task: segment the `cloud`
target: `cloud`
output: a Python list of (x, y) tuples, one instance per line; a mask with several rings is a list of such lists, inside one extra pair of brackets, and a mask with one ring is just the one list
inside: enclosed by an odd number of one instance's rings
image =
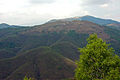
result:
[[(9, 24), (27, 25), (32, 25), (41, 24), (47, 22), (49, 20), (53, 19), (57, 19), (73, 17), (78, 16), (91, 15), (104, 18), (112, 18), (118, 20), (120, 20), (119, 16), (120, 12), (120, 4), (119, 6), (120, 0), (0, 0), (0, 23), (5, 22)], [(109, 16), (104, 16), (106, 15), (111, 15)]]
[(100, 7), (105, 8), (109, 6), (108, 4), (104, 4), (100, 5)]
[(85, 5), (99, 5), (108, 3), (112, 0), (84, 0), (83, 3)]
[(0, 18), (0, 22), (5, 23), (7, 23), (13, 25), (27, 25), (25, 26), (29, 25), (33, 25), (42, 24), (46, 22), (52, 18), (52, 17), (56, 17), (51, 14), (43, 13), (45, 14), (40, 13), (42, 14), (35, 13), (37, 12), (29, 12), (25, 11), (27, 12), (21, 12), (23, 13), (18, 12), (14, 13), (7, 13), (9, 14), (5, 13), (1, 16), (0, 17), (3, 17), (1, 18)]
[[(53, 0), (49, 1), (45, 0), (39, 1), (39, 3), (38, 2), (37, 4), (37, 0), (35, 1), (36, 3), (30, 2), (32, 3), (28, 2), (31, 0), (21, 0), (19, 3), (21, 4), (18, 4), (18, 2), (16, 2), (17, 4), (14, 3), (14, 5), (11, 1), (11, 4), (6, 4), (5, 2), (3, 6), (0, 5), (1, 6), (0, 9), (1, 9), (0, 12), (2, 15), (2, 16), (0, 15), (1, 19), (0, 17), (0, 22), (5, 22), (9, 24), (13, 24), (26, 25), (32, 25), (41, 24), (47, 22), (48, 20), (55, 19), (66, 18), (70, 17), (79, 16), (87, 14), (87, 11), (85, 11), (80, 7), (79, 6), (79, 2), (81, 1), (77, 0), (76, 1), (72, 0), (61, 0), (51, 1)], [(6, 0), (6, 2), (8, 1), (10, 0)], [(43, 4), (41, 5), (37, 5), (39, 4)], [(9, 6), (6, 6), (7, 5)]]
[(28, 1), (32, 4), (45, 4), (48, 3), (46, 4), (51, 3), (55, 2), (55, 0), (30, 0)]
[(110, 19), (109, 18), (111, 19), (120, 21), (120, 16), (119, 18), (120, 10), (120, 0), (85, 0), (82, 2), (82, 6), (83, 10), (87, 11), (89, 14), (99, 17), (104, 18)]

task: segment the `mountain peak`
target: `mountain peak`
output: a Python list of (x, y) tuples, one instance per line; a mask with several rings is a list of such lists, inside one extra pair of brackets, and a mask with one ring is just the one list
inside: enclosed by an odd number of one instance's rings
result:
[(84, 15), (86, 16), (81, 16), (84, 17), (95, 17), (90, 15)]
[(104, 19), (96, 17), (89, 15), (84, 15), (86, 16), (78, 17), (69, 18), (61, 19), (56, 20), (58, 19), (55, 20), (48, 21), (50, 22), (54, 22), (62, 20), (63, 21), (72, 21), (76, 20), (83, 21), (88, 21), (101, 25), (105, 25), (105, 26), (109, 24), (120, 24), (120, 22), (110, 19)]
[(10, 26), (6, 23), (1, 23), (0, 25), (5, 25)]
[(0, 29), (7, 28), (11, 26), (5, 23), (1, 23), (0, 25)]

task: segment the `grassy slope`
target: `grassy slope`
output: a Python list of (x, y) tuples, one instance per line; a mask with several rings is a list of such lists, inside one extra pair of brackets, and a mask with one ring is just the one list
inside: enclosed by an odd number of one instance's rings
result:
[(47, 47), (37, 48), (30, 51), (28, 51), (20, 55), (13, 58), (1, 60), (0, 63), (1, 67), (0, 65), (0, 79), (11, 80), (20, 80), (26, 75), (31, 76), (37, 79), (42, 79), (59, 80), (61, 79), (73, 77), (75, 66), (74, 62), (71, 60), (62, 56), (51, 49)]
[(55, 44), (51, 46), (51, 48), (58, 52), (65, 57), (66, 57), (74, 61), (78, 59), (80, 54), (78, 51), (78, 47), (71, 43), (66, 41), (67, 42), (60, 42)]

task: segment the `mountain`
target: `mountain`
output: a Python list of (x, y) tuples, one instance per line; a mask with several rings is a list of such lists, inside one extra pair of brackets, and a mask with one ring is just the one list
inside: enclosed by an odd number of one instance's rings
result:
[(22, 26), (14, 25), (10, 25), (5, 23), (1, 23), (0, 25), (0, 29), (8, 28), (12, 28), (21, 27), (28, 27), (26, 26)]
[(120, 30), (120, 24), (113, 23), (112, 24), (108, 24), (106, 25), (114, 29)]
[[(97, 18), (96, 17), (87, 15), (87, 16), (80, 17), (76, 17), (63, 19), (57, 19), (59, 20), (55, 19), (54, 19), (48, 22), (62, 21), (72, 21), (77, 20), (84, 21), (88, 21), (101, 25), (108, 26), (106, 25), (117, 27), (119, 27), (120, 29), (120, 22), (113, 20), (109, 19), (105, 19)], [(113, 25), (110, 24), (115, 24)], [(116, 25), (117, 25), (118, 26), (116, 26)]]
[[(103, 26), (87, 21), (55, 21), (57, 22), (47, 23), (42, 25), (34, 26), (36, 27), (18, 28), (11, 28), (1, 29), (0, 32), (0, 51), (4, 52), (6, 54), (1, 54), (1, 55), (0, 59), (5, 58), (13, 57), (14, 56), (18, 55), (27, 50), (28, 50), (42, 46), (57, 46), (56, 48), (52, 47), (58, 51), (61, 51), (57, 49), (62, 49), (63, 52), (60, 53), (63, 54), (64, 52), (64, 51), (61, 46), (66, 46), (66, 48), (65, 53), (67, 50), (65, 57), (67, 57), (73, 60), (77, 59), (76, 56), (79, 56), (79, 54), (77, 55), (72, 55), (72, 57), (68, 57), (68, 55), (67, 54), (71, 52), (71, 54), (76, 53), (77, 48), (80, 47), (84, 47), (86, 44), (87, 43), (86, 40), (88, 38), (89, 34), (93, 33), (97, 33), (99, 37), (106, 41), (111, 43), (112, 47), (116, 49), (116, 53), (119, 54), (120, 45), (119, 47), (120, 41), (120, 31), (112, 28), (106, 27), (108, 26)], [(72, 48), (73, 45), (77, 47), (73, 49)], [(10, 53), (12, 55), (7, 55)], [(66, 45), (70, 45), (69, 47)], [(68, 50), (72, 50), (72, 51), (68, 51)], [(72, 58), (73, 56), (74, 58), (74, 59)], [(117, 45), (119, 46), (116, 46)]]
[[(60, 34), (64, 33), (64, 35), (62, 35), (66, 37), (64, 37), (60, 40), (65, 40), (66, 42), (66, 40), (71, 42), (78, 46), (82, 46), (79, 44), (85, 45), (86, 43), (86, 38), (87, 38), (89, 34), (93, 33), (97, 33), (98, 37), (103, 38), (101, 39), (105, 40), (112, 45), (112, 47), (116, 49), (117, 53), (119, 53), (120, 51), (120, 46), (117, 44), (120, 44), (120, 32), (119, 30), (115, 28), (115, 29), (108, 26), (104, 26), (96, 24), (92, 22), (86, 21), (81, 21), (77, 20), (71, 21), (58, 21), (60, 20), (53, 22), (44, 24), (42, 25), (37, 26), (30, 30), (25, 32), (24, 34), (32, 34), (30, 33), (34, 34), (45, 33), (43, 32), (48, 33), (55, 32)], [(79, 35), (83, 34), (82, 35), (82, 36)], [(66, 35), (68, 36), (65, 36)]]
[(34, 28), (30, 30), (25, 32), (25, 34), (38, 33), (47, 32), (45, 33), (52, 32), (59, 32), (57, 33), (61, 32), (66, 33), (70, 32), (70, 31), (74, 33), (74, 32), (88, 34), (94, 33), (98, 33), (98, 36), (100, 36), (105, 39), (109, 39), (109, 35), (104, 32), (105, 27), (88, 21), (80, 21), (74, 20), (76, 21), (58, 21), (50, 23), (45, 23), (47, 24), (37, 26)]
[(37, 48), (26, 52), (21, 55), (9, 59), (1, 60), (0, 63), (1, 67), (0, 65), (0, 80), (22, 80), (24, 76), (25, 75), (30, 76), (35, 78), (35, 80), (48, 80), (46, 79), (53, 80), (59, 80), (67, 78), (69, 78), (73, 77), (74, 74), (75, 64), (73, 61), (59, 54), (48, 47), (39, 47), (41, 48)]
[(120, 22), (109, 19), (104, 19), (98, 18), (91, 16), (84, 16), (79, 19), (83, 20), (90, 21), (97, 24), (101, 25), (114, 24), (112, 23), (116, 24), (120, 24)]
[(5, 28), (7, 28), (11, 26), (5, 23), (1, 23), (3, 24), (0, 24), (0, 29)]
[(0, 29), (0, 80), (22, 80), (25, 75), (35, 78), (37, 80), (59, 80), (69, 78), (73, 78), (74, 76), (74, 70), (76, 66), (75, 61), (79, 59), (79, 55), (82, 53), (79, 53), (78, 48), (80, 48), (84, 47), (87, 43), (86, 39), (88, 38), (90, 34), (95, 33), (101, 38), (108, 43), (110, 43), (113, 48), (115, 49), (115, 53), (119, 55), (120, 57), (120, 31), (115, 28), (111, 28), (110, 26), (105, 26), (101, 25), (88, 21), (75, 20), (71, 21), (57, 20), (58, 21), (50, 22), (46, 23), (42, 25), (38, 25), (33, 27), (24, 27), (8, 28)]

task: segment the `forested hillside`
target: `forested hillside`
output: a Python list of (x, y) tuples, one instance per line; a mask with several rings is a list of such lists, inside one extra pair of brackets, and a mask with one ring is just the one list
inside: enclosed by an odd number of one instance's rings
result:
[(73, 78), (74, 76), (74, 71), (76, 67), (75, 62), (75, 61), (79, 59), (79, 55), (82, 53), (79, 53), (78, 48), (80, 48), (84, 47), (87, 43), (86, 39), (89, 37), (89, 34), (95, 33), (97, 34), (99, 38), (101, 38), (108, 43), (110, 43), (113, 48), (115, 49), (115, 53), (120, 56), (120, 30), (115, 28), (112, 28), (108, 26), (103, 26), (92, 22), (86, 21), (72, 20), (74, 21), (61, 21), (49, 22), (42, 25), (38, 25), (33, 27), (23, 27), (9, 28), (1, 29), (0, 32), (0, 80), (22, 80), (25, 76), (26, 75), (32, 77), (33, 77), (37, 80), (48, 80), (46, 79), (53, 80), (59, 80), (69, 78)]

